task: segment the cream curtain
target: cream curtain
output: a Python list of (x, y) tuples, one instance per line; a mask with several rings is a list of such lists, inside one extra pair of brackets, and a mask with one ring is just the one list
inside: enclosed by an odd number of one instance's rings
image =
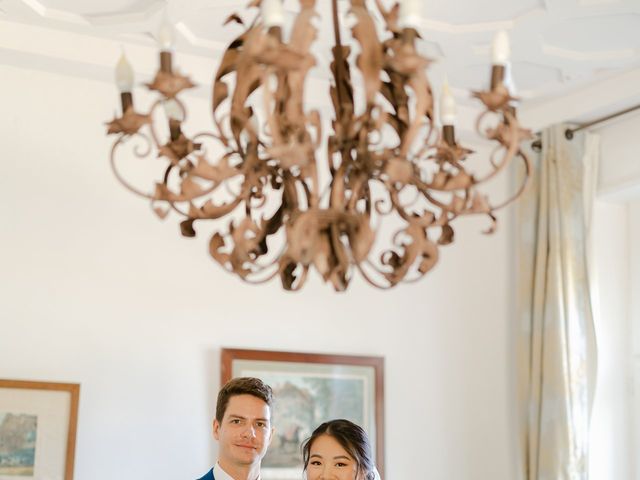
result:
[(518, 254), (520, 265), (518, 273), (518, 306), (519, 310), (518, 347), (518, 371), (522, 451), (522, 473), (525, 480), (586, 480), (588, 476), (588, 443), (589, 421), (595, 387), (596, 349), (590, 293), (587, 259), (590, 218), (594, 196), (594, 181), (599, 153), (598, 137), (577, 133), (573, 140), (564, 139), (565, 125), (555, 125), (542, 133), (542, 153), (533, 155), (534, 172), (532, 184), (518, 206)]

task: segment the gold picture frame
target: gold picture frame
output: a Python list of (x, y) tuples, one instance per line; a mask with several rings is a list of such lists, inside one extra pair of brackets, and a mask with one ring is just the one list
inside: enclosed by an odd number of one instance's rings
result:
[(346, 418), (359, 424), (367, 431), (380, 475), (384, 479), (384, 357), (378, 357), (222, 348), (221, 354), (221, 385), (235, 377), (248, 376), (260, 378), (274, 388), (274, 425), (276, 429), (275, 437), (263, 461), (261, 475), (264, 480), (285, 480), (301, 478), (301, 453), (298, 444), (311, 434), (312, 430), (322, 422), (335, 418)]
[(80, 384), (0, 379), (0, 457), (0, 480), (9, 480), (19, 478), (62, 478), (66, 480), (73, 480)]

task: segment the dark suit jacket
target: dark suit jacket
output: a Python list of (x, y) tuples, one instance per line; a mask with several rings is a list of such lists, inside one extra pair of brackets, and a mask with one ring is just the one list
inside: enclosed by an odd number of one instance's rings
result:
[(198, 480), (215, 480), (213, 474), (213, 467), (211, 470)]

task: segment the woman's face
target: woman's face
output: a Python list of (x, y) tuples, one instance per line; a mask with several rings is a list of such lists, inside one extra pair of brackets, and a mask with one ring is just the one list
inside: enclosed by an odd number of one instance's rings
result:
[(353, 480), (360, 479), (361, 475), (356, 476), (358, 468), (357, 463), (344, 449), (334, 437), (325, 434), (320, 436), (311, 444), (307, 473), (307, 480)]

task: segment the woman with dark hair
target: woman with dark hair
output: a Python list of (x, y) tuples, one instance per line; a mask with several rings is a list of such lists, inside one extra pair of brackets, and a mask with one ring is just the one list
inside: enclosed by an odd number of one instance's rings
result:
[(359, 426), (347, 420), (339, 419), (326, 422), (317, 427), (310, 437), (302, 445), (304, 468), (307, 480), (333, 479), (338, 480), (380, 480), (374, 464), (369, 440), (365, 431)]

